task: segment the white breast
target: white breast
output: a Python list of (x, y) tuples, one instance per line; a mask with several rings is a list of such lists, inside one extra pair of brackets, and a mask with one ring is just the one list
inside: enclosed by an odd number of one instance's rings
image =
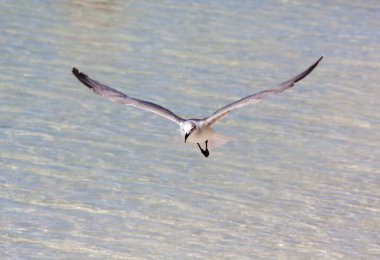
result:
[(206, 141), (207, 140), (212, 139), (212, 136), (216, 133), (209, 127), (204, 127), (206, 128), (195, 129), (188, 138), (187, 141), (189, 143), (202, 143)]

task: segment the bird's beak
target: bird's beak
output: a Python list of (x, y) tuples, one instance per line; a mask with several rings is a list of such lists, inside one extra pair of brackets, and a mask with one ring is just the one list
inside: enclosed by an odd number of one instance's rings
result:
[(188, 136), (191, 134), (187, 133), (185, 135), (185, 144), (186, 142), (186, 141), (188, 137)]

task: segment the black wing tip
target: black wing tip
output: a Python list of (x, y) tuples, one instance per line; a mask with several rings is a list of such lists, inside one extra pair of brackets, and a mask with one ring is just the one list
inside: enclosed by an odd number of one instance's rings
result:
[(302, 73), (291, 80), (292, 81), (295, 83), (301, 80), (307, 76), (309, 74), (317, 67), (319, 63), (324, 57), (324, 55), (322, 55), (319, 59), (306, 70)]
[(321, 56), (311, 67), (313, 70), (315, 68), (324, 57), (324, 54), (322, 55)]
[(81, 77), (85, 78), (83, 77), (88, 77), (88, 76), (77, 69), (76, 67), (72, 67), (72, 72), (77, 78)]
[(324, 57), (324, 53), (310, 68), (312, 70), (315, 68)]
[(318, 64), (324, 57), (326, 55), (322, 54), (320, 58), (318, 59), (316, 63)]
[(76, 76), (80, 74), (80, 72), (76, 67), (72, 67), (72, 73)]
[(72, 67), (72, 72), (76, 78), (86, 86), (89, 88), (93, 89), (93, 86), (90, 84), (88, 75), (87, 75), (84, 73), (80, 71), (75, 67)]
[(313, 70), (319, 63), (324, 57), (324, 54), (322, 55), (321, 56), (313, 65), (311, 65), (309, 69)]

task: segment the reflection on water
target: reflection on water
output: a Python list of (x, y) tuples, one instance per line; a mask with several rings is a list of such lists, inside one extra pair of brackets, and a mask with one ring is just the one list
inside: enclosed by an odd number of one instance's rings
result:
[[(140, 258), (317, 258), (377, 258), (380, 254), (379, 190), (380, 126), (378, 75), (380, 65), (378, 4), (374, 2), (335, 2), (325, 6), (317, 3), (234, 1), (229, 3), (112, 1), (64, 1), (31, 6), (29, 1), (3, 2), (0, 14), (2, 33), (0, 40), (1, 93), (0, 114), (0, 254), (4, 259), (47, 258), (123, 259)], [(323, 53), (327, 56), (317, 70), (295, 88), (261, 103), (234, 112), (215, 126), (220, 133), (237, 136), (236, 141), (213, 151), (207, 160), (193, 147), (177, 142), (178, 130), (176, 125), (143, 111), (119, 106), (92, 94), (76, 81), (70, 72), (72, 65), (132, 95), (162, 104), (184, 117), (203, 117), (230, 101), (281, 82), (308, 66)]]

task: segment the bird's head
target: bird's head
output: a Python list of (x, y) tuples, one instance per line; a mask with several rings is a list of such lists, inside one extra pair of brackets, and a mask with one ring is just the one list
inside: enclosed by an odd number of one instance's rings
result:
[(186, 142), (186, 141), (191, 134), (196, 128), (196, 124), (194, 122), (190, 121), (184, 121), (180, 126), (181, 135), (185, 137), (185, 144)]

